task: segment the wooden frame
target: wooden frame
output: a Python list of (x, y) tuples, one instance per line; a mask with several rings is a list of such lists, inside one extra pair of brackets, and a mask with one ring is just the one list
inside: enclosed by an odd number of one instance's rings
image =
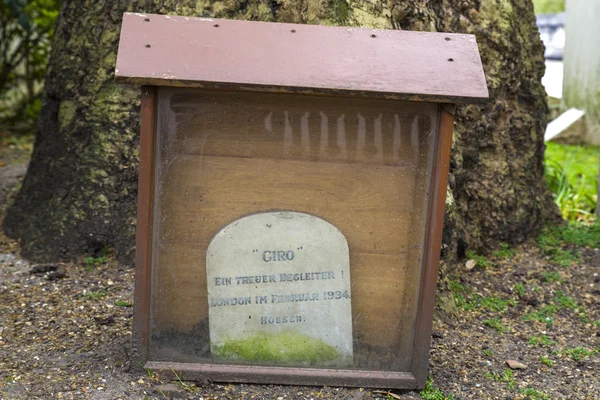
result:
[[(135, 310), (134, 315), (132, 365), (140, 365), (171, 377), (173, 369), (185, 379), (264, 383), (377, 387), (414, 389), (424, 387), (427, 377), (431, 330), (438, 270), (454, 118), (451, 111), (453, 107), (439, 102), (480, 101), (488, 96), (484, 77), (482, 86), (480, 81), (471, 92), (478, 95), (467, 95), (465, 91), (441, 95), (426, 92), (416, 93), (397, 93), (398, 88), (390, 89), (389, 93), (371, 90), (367, 87), (353, 90), (341, 88), (301, 90), (313, 94), (325, 94), (337, 96), (357, 96), (378, 98), (405, 99), (434, 102), (438, 102), (439, 118), (434, 150), (433, 175), (430, 181), (426, 223), (426, 233), (417, 307), (417, 314), (410, 372), (253, 366), (241, 365), (182, 363), (153, 361), (148, 358), (150, 301), (151, 297), (151, 265), (157, 122), (157, 90), (155, 86), (142, 86), (140, 154), (140, 168), (138, 190), (138, 218), (136, 250)], [(122, 34), (116, 78), (122, 82), (172, 86), (200, 86), (213, 88), (274, 92), (298, 92), (303, 85), (277, 87), (267, 82), (252, 86), (250, 82), (225, 84), (219, 81), (199, 83), (191, 77), (185, 77), (185, 70), (180, 78), (171, 77), (164, 80), (158, 80), (153, 73), (146, 70), (141, 74), (132, 67), (120, 68), (125, 63), (135, 62), (121, 54), (136, 41)], [(126, 18), (132, 19), (139, 25), (139, 18), (150, 19), (146, 14), (128, 14)], [(223, 23), (210, 20), (211, 25), (218, 26)], [(161, 19), (151, 15), (153, 21)], [(475, 63), (481, 68), (478, 58)], [(288, 31), (289, 25), (282, 28)]]

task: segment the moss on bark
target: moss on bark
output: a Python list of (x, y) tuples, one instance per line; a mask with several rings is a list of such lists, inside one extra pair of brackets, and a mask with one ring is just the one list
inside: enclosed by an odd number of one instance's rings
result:
[(532, 4), (518, 0), (462, 0), (385, 2), (344, 0), (236, 0), (210, 1), (151, 0), (132, 2), (82, 0), (78, 2), (64, 2), (57, 24), (46, 81), (46, 93), (32, 161), (22, 187), (3, 224), (8, 234), (21, 240), (24, 255), (41, 260), (68, 258), (96, 252), (106, 246), (113, 247), (121, 260), (133, 260), (136, 212), (139, 115), (139, 88), (114, 84), (113, 74), (122, 12), (127, 11), (269, 21), (349, 25), (384, 28), (474, 33), (478, 39), (491, 96), (486, 105), (458, 107), (457, 113), (444, 240), (444, 255), (447, 260), (462, 255), (467, 247), (479, 251), (496, 246), (500, 242), (516, 243), (536, 233), (545, 220), (557, 214), (543, 180), (543, 136), (547, 109), (544, 90), (540, 81), (544, 71), (543, 48), (536, 30)]

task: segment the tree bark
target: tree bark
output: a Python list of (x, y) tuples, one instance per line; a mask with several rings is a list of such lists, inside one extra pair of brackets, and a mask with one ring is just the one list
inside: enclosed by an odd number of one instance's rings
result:
[(490, 102), (482, 106), (460, 106), (457, 112), (444, 238), (444, 255), (447, 260), (462, 255), (467, 248), (479, 251), (497, 246), (500, 242), (517, 243), (536, 233), (545, 221), (556, 216), (556, 211), (543, 178), (543, 143), (547, 106), (541, 80), (544, 70), (543, 48), (536, 29), (532, 3), (520, 0), (412, 0), (387, 2), (339, 0), (257, 0), (195, 1), (155, 0), (132, 2), (82, 0), (78, 2), (64, 2), (57, 24), (47, 76), (44, 106), (31, 163), (21, 189), (4, 222), (5, 232), (21, 241), (23, 254), (34, 259), (50, 260), (97, 253), (105, 247), (113, 247), (121, 260), (133, 260), (137, 188), (139, 88), (114, 84), (113, 76), (122, 12), (128, 11), (253, 20), (364, 26), (382, 28), (473, 33), (478, 39), (491, 96)]

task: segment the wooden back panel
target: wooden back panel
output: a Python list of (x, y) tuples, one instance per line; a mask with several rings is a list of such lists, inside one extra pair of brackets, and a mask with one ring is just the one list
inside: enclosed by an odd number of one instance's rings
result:
[[(152, 321), (151, 328), (154, 336), (167, 329), (189, 332), (206, 320), (208, 313), (205, 262), (208, 243), (220, 229), (244, 215), (274, 210), (292, 210), (312, 214), (331, 222), (346, 236), (350, 249), (354, 338), (359, 368), (401, 369), (410, 366), (423, 245), (432, 147), (438, 126), (437, 106), (433, 104), (285, 95), (197, 91), (186, 89), (159, 89), (157, 162), (153, 248)], [(382, 357), (371, 354), (374, 348), (405, 356), (382, 366)]]

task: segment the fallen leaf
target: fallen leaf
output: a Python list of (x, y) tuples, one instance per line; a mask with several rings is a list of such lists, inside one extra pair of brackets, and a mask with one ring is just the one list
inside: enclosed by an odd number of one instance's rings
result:
[(515, 360), (506, 360), (505, 362), (508, 366), (510, 368), (514, 370), (515, 369), (526, 369), (527, 367), (528, 366)]
[(472, 259), (471, 259), (466, 262), (466, 266), (467, 270), (471, 270), (475, 267), (477, 263), (476, 260)]

